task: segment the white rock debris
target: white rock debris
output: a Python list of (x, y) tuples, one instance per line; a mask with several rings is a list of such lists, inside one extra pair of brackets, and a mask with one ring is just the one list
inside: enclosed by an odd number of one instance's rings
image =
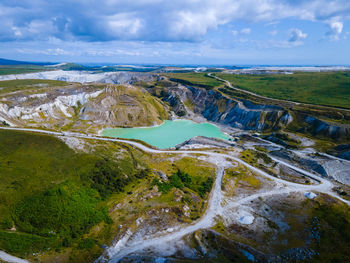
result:
[[(71, 113), (69, 113), (69, 107), (74, 107), (78, 106), (78, 103), (83, 104), (87, 103), (90, 98), (95, 98), (101, 94), (104, 90), (100, 90), (92, 93), (86, 93), (84, 92), (77, 94), (65, 96), (58, 96), (54, 101), (50, 103), (46, 103), (35, 107), (28, 107), (16, 106), (10, 109), (7, 104), (0, 103), (0, 112), (5, 114), (11, 118), (20, 118), (24, 120), (28, 120), (33, 119), (40, 118), (39, 111), (46, 117), (50, 117), (58, 119), (60, 114), (62, 114), (67, 117), (72, 117)], [(36, 94), (37, 98), (44, 98), (47, 94)]]
[(314, 199), (317, 195), (315, 193), (311, 192), (307, 192), (303, 195), (307, 198), (310, 199)]

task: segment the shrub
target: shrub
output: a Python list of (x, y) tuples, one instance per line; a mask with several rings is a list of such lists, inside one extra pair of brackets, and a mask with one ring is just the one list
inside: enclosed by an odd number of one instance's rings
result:
[(103, 199), (115, 192), (120, 192), (124, 190), (124, 188), (129, 182), (131, 178), (124, 175), (122, 173), (118, 166), (113, 162), (106, 159), (101, 159), (96, 162), (94, 167), (88, 177), (91, 182), (91, 187), (97, 190), (100, 194)]
[(96, 162), (90, 174), (82, 176), (84, 180), (87, 179), (90, 183), (91, 187), (97, 190), (103, 199), (104, 199), (114, 193), (123, 192), (126, 185), (127, 185), (136, 178), (139, 179), (145, 178), (149, 173), (149, 169), (142, 169), (138, 170), (135, 174), (131, 173), (127, 175), (120, 169), (116, 163), (112, 161), (105, 158), (106, 159), (101, 159)]
[(159, 191), (163, 193), (167, 193), (174, 187), (185, 191), (184, 187), (188, 188), (196, 192), (203, 198), (205, 197), (208, 192), (210, 192), (213, 184), (213, 178), (209, 177), (204, 181), (203, 182), (201, 177), (195, 177), (180, 170), (178, 170), (178, 171), (169, 177), (169, 181), (167, 182), (162, 182), (156, 179), (153, 182), (153, 184), (158, 186)]
[(350, 213), (348, 207), (345, 205), (334, 205), (332, 206), (321, 204), (313, 211), (313, 216), (318, 219), (320, 228), (319, 230), (320, 234), (320, 240), (315, 239), (314, 245), (320, 254), (315, 257), (315, 262), (349, 262), (350, 258), (349, 254), (350, 232)]
[(181, 189), (185, 188), (184, 187), (183, 183), (181, 179), (178, 175), (179, 174), (173, 174), (173, 175), (169, 177), (170, 184), (174, 187)]
[(91, 250), (95, 244), (95, 240), (94, 239), (86, 238), (87, 239), (83, 239), (79, 242), (78, 247), (80, 249), (86, 249)]
[(201, 187), (200, 187), (198, 192), (201, 197), (203, 198), (206, 194), (210, 192), (214, 181), (213, 182), (213, 178), (209, 177), (208, 176), (207, 180), (201, 183)]
[(7, 229), (11, 229), (13, 225), (13, 223), (11, 219), (9, 218), (4, 218), (1, 222), (0, 224), (1, 228), (7, 230)]
[(191, 185), (192, 180), (192, 176), (189, 175), (189, 174), (182, 172), (184, 171), (178, 170), (176, 174), (179, 177), (186, 187), (190, 187)]
[(15, 206), (13, 213), (13, 218), (18, 229), (24, 232), (45, 236), (55, 236), (71, 238), (75, 238), (85, 233), (94, 225), (108, 218), (106, 207), (101, 208), (97, 208), (97, 204), (101, 201), (95, 190), (87, 188), (79, 187), (71, 183), (66, 183), (42, 193), (35, 194), (26, 198)]
[(0, 245), (2, 249), (9, 253), (21, 256), (24, 256), (30, 253), (42, 251), (43, 250), (57, 245), (57, 239), (53, 237), (47, 238), (49, 237), (42, 237), (34, 235), (21, 233), (0, 231)]

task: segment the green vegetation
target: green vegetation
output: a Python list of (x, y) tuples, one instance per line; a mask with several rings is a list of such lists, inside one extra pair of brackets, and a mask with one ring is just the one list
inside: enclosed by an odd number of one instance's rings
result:
[(130, 177), (125, 177), (122, 173), (117, 165), (105, 159), (103, 159), (96, 162), (94, 167), (92, 171), (88, 176), (91, 181), (91, 187), (97, 190), (103, 198), (104, 198), (110, 195), (114, 192), (121, 192), (131, 179)]
[(200, 195), (203, 199), (206, 195), (206, 194), (210, 192), (214, 181), (212, 177), (209, 177), (204, 180), (200, 177), (198, 176), (191, 176), (191, 175), (180, 170), (178, 170), (178, 171), (169, 177), (169, 181), (159, 181), (158, 179), (154, 179), (154, 180), (153, 184), (158, 186), (159, 191), (160, 191), (165, 194), (169, 192), (173, 187), (183, 190), (185, 187), (194, 191)]
[(9, 125), (6, 121), (2, 121), (0, 124), (0, 125), (5, 126), (9, 126)]
[(68, 64), (61, 65), (59, 68), (62, 70), (68, 71), (71, 70), (78, 70), (76, 71), (83, 70), (88, 70), (89, 68), (82, 65), (81, 65), (74, 63), (66, 63)]
[(72, 239), (80, 236), (85, 233), (94, 225), (104, 220), (108, 221), (107, 209), (105, 207), (97, 208), (100, 198), (95, 190), (84, 187), (80, 187), (74, 184), (67, 182), (41, 193), (36, 193), (24, 199), (15, 205), (12, 217), (18, 230), (28, 233), (44, 236), (59, 236), (65, 239)]
[(319, 204), (317, 208), (313, 212), (313, 222), (312, 222), (314, 233), (314, 244), (315, 248), (320, 254), (316, 256), (313, 261), (316, 262), (350, 262), (350, 256), (348, 252), (350, 241), (350, 215), (349, 208), (345, 205), (333, 205)]
[(67, 82), (52, 80), (48, 80), (25, 79), (21, 80), (14, 80), (0, 81), (0, 94), (30, 89), (36, 88), (34, 89), (41, 88), (51, 87), (58, 86), (66, 86)]
[(269, 151), (267, 149), (261, 146), (257, 145), (254, 146), (254, 147), (257, 151), (266, 153)]
[(49, 69), (42, 66), (36, 65), (0, 65), (0, 75), (20, 74), (27, 73), (31, 73), (38, 72), (46, 70), (50, 70)]
[[(226, 170), (225, 171), (225, 181), (229, 178), (233, 178), (235, 181), (235, 185), (240, 188), (247, 187), (251, 187), (255, 189), (257, 189), (261, 187), (261, 183), (257, 177), (252, 174), (250, 170), (249, 170), (244, 166), (240, 165), (237, 167), (230, 168)], [(225, 190), (229, 192), (229, 189), (226, 189), (225, 184), (224, 182), (224, 186)]]
[(86, 239), (84, 239), (79, 242), (78, 247), (80, 249), (88, 249), (88, 250), (92, 249), (92, 248), (95, 244), (96, 243), (94, 239), (88, 238)]
[(54, 237), (43, 237), (35, 235), (23, 233), (10, 232), (4, 231), (0, 231), (0, 246), (1, 250), (5, 250), (9, 253), (21, 256), (24, 256), (29, 253), (33, 251), (41, 251), (46, 250), (50, 247), (58, 247), (58, 240)]
[(223, 85), (223, 83), (211, 77), (206, 73), (170, 73), (164, 75), (170, 78), (170, 80), (181, 83), (185, 85), (197, 86), (209, 89)]
[(339, 107), (350, 108), (350, 72), (323, 72), (319, 73), (296, 73), (289, 75), (246, 75), (224, 74), (216, 74), (220, 77), (231, 82), (233, 86), (241, 89), (250, 91), (267, 97), (313, 104)]
[(21, 200), (35, 192), (41, 192), (49, 189), (67, 180), (74, 182), (80, 183), (79, 174), (86, 174), (91, 171), (94, 164), (99, 158), (98, 157), (85, 154), (77, 154), (64, 143), (54, 137), (43, 135), (33, 135), (28, 133), (0, 130), (0, 167), (1, 171), (0, 176), (0, 218), (9, 214), (9, 208)]
[[(127, 158), (129, 152), (122, 153), (116, 163), (104, 154), (105, 149), (96, 146), (93, 154), (81, 153), (76, 153), (63, 142), (55, 137), (44, 135), (36, 135), (24, 132), (0, 130), (0, 249), (16, 255), (23, 256), (48, 249), (61, 249), (65, 247), (75, 247), (88, 249), (91, 245), (90, 241), (81, 241), (97, 224), (101, 229), (108, 228), (108, 224), (112, 222), (108, 215), (106, 203), (103, 199), (119, 191), (123, 191), (127, 184), (144, 177), (148, 174), (147, 170), (139, 169), (140, 165), (134, 158)], [(110, 232), (106, 231), (100, 238), (104, 242)], [(116, 154), (119, 148), (114, 148)]]
[(107, 159), (101, 159), (96, 162), (94, 167), (87, 177), (91, 182), (91, 187), (97, 190), (103, 198), (109, 197), (112, 193), (116, 193), (124, 191), (125, 186), (129, 183), (134, 179), (137, 178), (139, 179), (144, 178), (149, 174), (149, 170), (141, 170), (133, 175), (125, 175), (116, 163), (112, 162)]
[(257, 165), (258, 164), (258, 160), (260, 159), (266, 164), (270, 164), (274, 161), (264, 152), (261, 152), (248, 149), (241, 152), (241, 158), (245, 161), (253, 165)]

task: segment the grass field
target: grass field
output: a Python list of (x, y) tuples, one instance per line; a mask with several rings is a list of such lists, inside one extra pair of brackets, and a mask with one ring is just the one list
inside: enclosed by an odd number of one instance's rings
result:
[(37, 88), (42, 88), (58, 86), (66, 86), (67, 82), (62, 81), (50, 80), (30, 79), (25, 79), (21, 80), (12, 80), (0, 81), (0, 94), (1, 94), (23, 90)]
[(0, 75), (20, 74), (27, 73), (31, 73), (43, 71), (49, 69), (42, 67), (44, 66), (28, 65), (15, 65), (11, 66), (5, 65), (1, 66), (0, 64)]
[(322, 72), (320, 73), (297, 73), (290, 75), (243, 75), (225, 74), (219, 73), (217, 76), (229, 81), (234, 86), (238, 88), (250, 91), (263, 96), (278, 99), (288, 100), (318, 105), (335, 106), (335, 107), (350, 108), (350, 72)]
[(194, 85), (201, 86), (207, 88), (212, 88), (217, 87), (223, 85), (223, 83), (222, 82), (215, 79), (207, 76), (207, 73), (171, 73), (167, 74), (163, 74), (173, 80), (182, 80), (184, 85)]

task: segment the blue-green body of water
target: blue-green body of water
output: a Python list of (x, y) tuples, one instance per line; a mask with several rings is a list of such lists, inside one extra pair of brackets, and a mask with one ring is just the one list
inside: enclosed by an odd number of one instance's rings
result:
[(203, 136), (215, 138), (228, 139), (229, 137), (225, 134), (216, 126), (209, 123), (196, 123), (192, 121), (188, 120), (179, 120), (171, 121), (167, 120), (162, 124), (158, 126), (153, 127), (137, 128), (116, 128), (106, 129), (101, 132), (103, 136), (131, 139), (136, 139), (141, 140), (149, 144), (157, 147), (163, 149), (173, 147), (187, 140), (196, 136)]

